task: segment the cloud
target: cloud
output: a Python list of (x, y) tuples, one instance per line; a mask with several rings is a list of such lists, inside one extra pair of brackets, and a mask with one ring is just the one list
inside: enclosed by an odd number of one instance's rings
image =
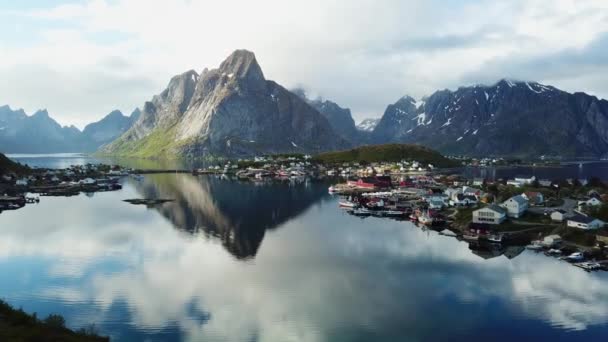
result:
[[(462, 0), (448, 2), (415, 0), (378, 2), (369, 0), (287, 2), (278, 0), (258, 1), (173, 1), (170, 7), (160, 0), (92, 0), (81, 3), (67, 3), (53, 7), (15, 11), (9, 8), (10, 13), (35, 21), (29, 29), (38, 33), (27, 42), (3, 44), (1, 78), (31, 64), (50, 69), (54, 73), (42, 74), (49, 86), (60, 82), (65, 88), (120, 89), (114, 92), (75, 93), (80, 99), (78, 104), (60, 106), (74, 100), (61, 94), (52, 104), (42, 105), (44, 99), (34, 100), (40, 93), (39, 87), (25, 83), (16, 91), (1, 89), (1, 100), (31, 110), (44, 105), (64, 123), (70, 123), (76, 117), (90, 119), (100, 116), (115, 106), (128, 112), (161, 91), (172, 75), (194, 68), (216, 67), (233, 49), (246, 48), (255, 51), (267, 77), (289, 87), (299, 85), (351, 109), (356, 117), (379, 116), (386, 106), (406, 94), (420, 97), (437, 89), (454, 88), (465, 82), (475, 83), (520, 75), (525, 70), (525, 79), (550, 80), (557, 86), (591, 91), (601, 96), (608, 94), (596, 75), (607, 67), (602, 61), (582, 68), (578, 63), (562, 60), (564, 66), (573, 70), (570, 75), (556, 77), (542, 69), (517, 67), (547, 58), (552, 58), (566, 51), (579, 51), (587, 47), (602, 49), (599, 39), (608, 31), (608, 3), (601, 0), (514, 1)], [(132, 83), (119, 87), (125, 76), (114, 72), (101, 79), (95, 73), (105, 73), (106, 61), (119, 57), (128, 67), (123, 70)]]

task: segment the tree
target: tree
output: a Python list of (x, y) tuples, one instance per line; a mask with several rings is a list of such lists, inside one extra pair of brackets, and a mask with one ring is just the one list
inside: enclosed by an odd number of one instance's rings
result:
[(52, 327), (57, 328), (65, 328), (65, 319), (60, 315), (55, 314), (51, 314), (46, 318), (44, 319), (44, 323)]

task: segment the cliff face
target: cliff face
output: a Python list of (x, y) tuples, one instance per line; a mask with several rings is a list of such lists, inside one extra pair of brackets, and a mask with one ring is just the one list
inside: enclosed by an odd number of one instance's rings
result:
[(552, 87), (532, 82), (518, 82), (503, 80), (491, 86), (462, 87), (455, 91), (444, 90), (436, 92), (415, 106), (413, 100), (401, 101), (388, 107), (384, 116), (373, 133), (375, 142), (416, 142), (450, 154), (530, 156), (550, 155), (570, 157), (600, 157), (608, 155), (608, 102), (583, 93), (571, 94)]
[(311, 153), (347, 147), (348, 143), (333, 131), (327, 119), (303, 100), (276, 83), (265, 79), (253, 53), (245, 50), (237, 50), (224, 61), (218, 69), (204, 70), (200, 76), (193, 70), (172, 78), (166, 90), (145, 104), (139, 119), (130, 130), (104, 150), (109, 153), (138, 156), (177, 156), (202, 157), (211, 155), (234, 156), (243, 156), (264, 153)]

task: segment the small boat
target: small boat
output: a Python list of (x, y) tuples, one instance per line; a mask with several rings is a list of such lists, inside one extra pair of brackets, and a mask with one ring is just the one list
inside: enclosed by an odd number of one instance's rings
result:
[(339, 201), (339, 206), (345, 208), (353, 208), (357, 206), (354, 202), (346, 200), (343, 200)]
[(535, 251), (539, 251), (543, 249), (544, 247), (540, 241), (536, 240), (534, 242), (533, 240), (531, 244), (526, 246), (526, 249)]
[(391, 210), (382, 210), (384, 211), (380, 211), (381, 216), (390, 217), (404, 217), (405, 213), (401, 211)]
[(564, 260), (573, 262), (577, 261), (581, 261), (584, 260), (584, 255), (580, 252), (576, 252), (571, 254), (570, 255), (562, 258)]
[(602, 265), (596, 262), (583, 262), (579, 263), (575, 263), (574, 265), (583, 269), (587, 271), (591, 271), (598, 270), (602, 268)]
[(369, 216), (371, 215), (371, 211), (365, 208), (357, 208), (353, 210), (352, 211), (351, 213), (356, 216)]
[(462, 236), (464, 240), (475, 241), (479, 240), (479, 236), (476, 234), (475, 234), (466, 233), (462, 235)]
[(549, 249), (545, 254), (549, 256), (557, 256), (562, 254), (562, 251), (558, 249)]
[(502, 243), (504, 235), (502, 234), (490, 234), (492, 235), (488, 235), (487, 240), (492, 243)]
[(331, 195), (332, 194), (338, 191), (336, 187), (332, 186), (331, 185), (328, 189), (328, 191)]

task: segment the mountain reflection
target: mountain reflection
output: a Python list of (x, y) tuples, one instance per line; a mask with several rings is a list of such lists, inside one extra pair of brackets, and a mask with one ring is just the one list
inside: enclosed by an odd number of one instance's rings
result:
[(203, 176), (199, 177), (183, 174), (173, 175), (159, 174), (146, 176), (142, 182), (134, 182), (135, 187), (142, 197), (151, 198), (167, 198), (175, 201), (153, 207), (171, 222), (175, 228), (192, 233), (202, 233), (221, 239), (223, 246), (238, 259), (246, 259), (255, 257), (267, 230), (272, 229), (299, 215), (327, 193), (325, 185), (307, 183), (256, 183), (222, 179), (212, 176)]

